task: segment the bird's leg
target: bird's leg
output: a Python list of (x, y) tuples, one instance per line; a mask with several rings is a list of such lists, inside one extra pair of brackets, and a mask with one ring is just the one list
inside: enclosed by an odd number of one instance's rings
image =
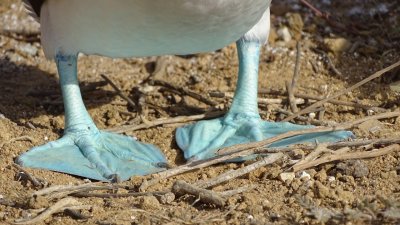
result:
[(152, 145), (139, 142), (130, 137), (99, 131), (85, 108), (81, 95), (77, 75), (77, 56), (73, 55), (69, 55), (57, 54), (56, 59), (57, 66), (60, 78), (60, 84), (64, 102), (65, 114), (65, 126), (64, 135), (60, 139), (32, 149), (19, 157), (17, 162), (26, 167), (41, 168), (77, 175), (94, 179), (108, 181), (114, 181), (125, 180), (134, 175), (142, 175), (157, 172), (163, 169), (166, 164), (166, 160), (160, 151)]
[[(293, 130), (303, 129), (311, 126), (304, 126), (288, 123), (278, 123), (263, 121), (260, 116), (258, 110), (257, 97), (258, 75), (259, 57), (261, 44), (257, 42), (240, 39), (237, 43), (239, 62), (239, 70), (237, 86), (234, 98), (230, 109), (226, 115), (222, 118), (204, 121), (178, 128), (176, 135), (176, 139), (179, 146), (183, 151), (186, 159), (197, 160), (213, 157), (219, 148), (246, 142), (259, 141), (268, 138)], [(332, 132), (328, 133), (304, 135), (298, 136), (274, 143), (273, 146), (284, 146), (297, 143), (306, 142), (313, 142), (317, 140), (321, 142), (342, 140), (352, 136), (351, 132)]]

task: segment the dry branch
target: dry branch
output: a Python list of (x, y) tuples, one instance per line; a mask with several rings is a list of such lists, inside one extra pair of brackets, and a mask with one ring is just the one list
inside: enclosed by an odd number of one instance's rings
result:
[(172, 192), (175, 194), (180, 195), (190, 194), (195, 196), (199, 198), (201, 202), (212, 204), (221, 207), (225, 205), (226, 200), (223, 198), (217, 193), (216, 192), (197, 187), (193, 185), (187, 183), (183, 181), (177, 180), (174, 184), (172, 188)]
[(392, 153), (400, 150), (400, 146), (399, 144), (395, 144), (383, 148), (381, 149), (376, 149), (371, 151), (357, 152), (353, 152), (341, 154), (335, 154), (324, 156), (318, 159), (311, 161), (299, 164), (294, 165), (293, 167), (293, 171), (295, 172), (304, 170), (322, 164), (334, 161), (342, 160), (359, 159), (372, 158)]
[(18, 170), (24, 174), (25, 174), (27, 179), (32, 183), (35, 188), (41, 188), (45, 186), (46, 184), (45, 182), (41, 181), (27, 171), (17, 164), (13, 163), (12, 165)]
[(138, 130), (143, 129), (145, 129), (158, 126), (168, 124), (184, 123), (205, 119), (210, 119), (219, 117), (225, 114), (225, 112), (217, 111), (213, 111), (215, 112), (210, 112), (203, 114), (191, 116), (181, 116), (170, 118), (163, 119), (159, 119), (145, 123), (137, 125), (126, 125), (109, 129), (105, 129), (108, 131), (117, 133), (121, 133), (125, 132)]
[(317, 107), (322, 106), (323, 104), (328, 102), (329, 100), (334, 99), (355, 89), (367, 83), (372, 80), (381, 76), (385, 73), (399, 66), (400, 66), (400, 61), (399, 61), (395, 63), (381, 70), (380, 70), (366, 78), (350, 87), (339, 92), (331, 96), (326, 98), (323, 100), (319, 101), (304, 109), (285, 119), (284, 121), (289, 121), (295, 118), (299, 115), (305, 114), (310, 112)]
[(127, 101), (130, 106), (134, 108), (136, 108), (136, 105), (133, 100), (123, 93), (123, 91), (109, 78), (106, 75), (102, 74), (101, 73), (101, 77), (107, 82), (111, 85), (111, 86), (116, 92), (120, 97)]
[(182, 94), (189, 96), (199, 101), (211, 106), (216, 106), (217, 104), (217, 103), (197, 93), (191, 91), (183, 87), (179, 87), (167, 82), (160, 80), (150, 80), (149, 83), (153, 85), (161, 86), (177, 91)]
[(201, 181), (196, 183), (195, 185), (200, 187), (203, 188), (208, 188), (222, 183), (244, 175), (250, 173), (250, 172), (262, 167), (273, 163), (277, 161), (282, 158), (284, 154), (282, 153), (275, 153), (269, 155), (254, 163), (239, 169), (226, 172), (216, 177), (206, 181)]
[[(337, 105), (349, 106), (350, 107), (359, 108), (367, 110), (373, 110), (377, 112), (384, 112), (387, 110), (386, 109), (374, 106), (371, 106), (353, 102), (349, 102), (345, 101), (331, 99), (327, 101), (329, 103)], [(318, 101), (326, 99), (324, 97), (316, 96), (308, 94), (294, 93), (294, 96), (301, 99), (317, 100)], [(260, 89), (259, 94), (265, 94), (278, 95), (285, 96), (288, 94), (287, 93), (280, 91), (276, 90), (272, 90)]]
[(36, 224), (43, 221), (48, 218), (55, 213), (59, 212), (64, 210), (65, 207), (74, 206), (80, 205), (81, 203), (76, 200), (72, 198), (64, 198), (48, 208), (42, 212), (42, 213), (31, 219), (26, 219), (18, 220), (13, 224), (21, 225)]

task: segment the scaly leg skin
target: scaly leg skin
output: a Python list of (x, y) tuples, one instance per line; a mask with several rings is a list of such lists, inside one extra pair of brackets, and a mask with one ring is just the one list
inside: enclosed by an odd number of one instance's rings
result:
[(98, 130), (87, 111), (84, 105), (79, 88), (77, 76), (77, 56), (66, 56), (58, 53), (56, 60), (60, 78), (60, 83), (64, 102), (65, 114), (65, 128), (64, 135), (60, 139), (41, 146), (35, 147), (18, 157), (17, 162), (24, 167), (39, 168), (51, 170), (80, 176), (103, 181), (117, 182), (126, 180), (135, 175), (144, 175), (157, 172), (163, 170), (167, 165), (165, 157), (157, 148), (152, 145), (138, 142), (131, 137), (100, 131)]
[[(239, 60), (239, 75), (234, 99), (231, 107), (228, 113), (222, 118), (198, 122), (194, 124), (178, 128), (176, 135), (177, 144), (184, 152), (184, 157), (188, 160), (195, 161), (210, 158), (215, 156), (218, 149), (236, 144), (263, 140), (292, 130), (304, 129), (313, 126), (305, 126), (293, 124), (285, 122), (271, 122), (263, 121), (259, 115), (257, 101), (257, 92), (259, 57), (261, 44), (257, 42), (252, 42), (241, 39), (236, 43), (237, 45)], [(333, 132), (295, 136), (272, 144), (271, 147), (285, 146), (298, 143), (307, 142), (332, 142), (342, 140), (352, 136), (352, 133), (347, 131), (340, 131), (338, 132)], [(235, 160), (238, 161), (246, 160), (243, 158)]]

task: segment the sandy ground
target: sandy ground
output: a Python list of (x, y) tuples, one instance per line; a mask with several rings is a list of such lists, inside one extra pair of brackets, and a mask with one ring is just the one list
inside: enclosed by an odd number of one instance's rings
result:
[[(91, 208), (78, 211), (85, 217), (80, 219), (65, 210), (54, 214), (38, 224), (293, 224), (396, 224), (400, 223), (400, 151), (371, 159), (338, 161), (310, 168), (286, 181), (280, 179), (282, 172), (290, 172), (289, 161), (303, 158), (309, 152), (300, 148), (287, 155), (285, 159), (214, 187), (210, 190), (220, 192), (248, 186), (249, 190), (229, 197), (225, 206), (221, 207), (197, 201), (195, 196), (181, 196), (159, 195), (117, 198), (74, 198), (79, 202)], [(296, 92), (319, 96), (329, 96), (355, 83), (400, 59), (400, 6), (394, 1), (311, 1), (316, 6), (331, 13), (331, 18), (347, 28), (337, 28), (330, 26), (296, 1), (274, 2), (270, 44), (263, 49), (261, 57), (259, 87), (266, 90), (285, 90), (285, 82), (292, 79), (296, 55), (296, 39), (301, 43), (301, 67)], [(60, 199), (31, 196), (39, 187), (34, 187), (24, 173), (12, 166), (15, 157), (33, 147), (58, 138), (63, 134), (63, 107), (54, 62), (45, 59), (36, 34), (40, 26), (27, 16), (20, 1), (12, 0), (1, 0), (0, 8), (0, 224), (8, 224), (22, 218), (31, 218)], [(209, 110), (210, 106), (178, 92), (161, 86), (143, 85), (143, 81), (154, 73), (155, 65), (165, 61), (164, 71), (155, 77), (178, 87), (185, 87), (218, 103), (216, 109), (223, 110), (230, 106), (230, 98), (209, 97), (211, 92), (230, 93), (235, 89), (238, 65), (235, 46), (231, 45), (219, 51), (187, 57), (168, 56), (133, 59), (112, 59), (95, 56), (81, 56), (79, 60), (79, 73), (84, 99), (90, 114), (100, 129), (111, 128), (129, 124), (141, 124), (142, 120), (139, 115), (150, 121), (163, 118), (201, 114)], [(396, 69), (352, 92), (341, 96), (339, 100), (384, 108), (390, 111), (397, 109), (399, 99), (394, 84), (400, 77), (400, 70)], [(184, 160), (174, 140), (174, 131), (178, 125), (172, 124), (125, 133), (148, 143), (156, 144), (167, 157), (172, 166), (182, 165)], [(170, 188), (177, 179), (192, 183), (201, 180), (207, 180), (231, 169), (239, 169), (252, 162), (215, 165), (164, 180), (146, 191), (158, 191)], [(379, 120), (370, 121), (352, 129), (358, 139), (369, 138), (400, 138), (400, 121), (396, 118)], [(345, 122), (376, 114), (376, 111), (325, 103), (323, 121)], [(48, 186), (84, 184), (90, 182), (81, 178), (50, 171), (27, 169), (28, 173), (41, 180)], [(284, 116), (275, 109), (291, 110), (285, 102), (281, 104), (259, 105), (263, 119), (280, 121)], [(127, 96), (143, 103), (144, 109), (139, 114), (137, 108), (130, 106), (101, 78), (101, 74), (108, 75)], [(137, 177), (123, 183), (118, 193), (136, 192), (145, 178)], [(260, 98), (281, 99), (287, 100), (285, 96), (260, 94)], [(365, 146), (351, 149), (352, 151), (370, 149)], [(306, 101), (301, 108), (310, 104)]]

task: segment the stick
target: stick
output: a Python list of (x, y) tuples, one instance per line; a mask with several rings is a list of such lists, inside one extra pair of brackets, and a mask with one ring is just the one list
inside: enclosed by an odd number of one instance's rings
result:
[(18, 204), (7, 199), (1, 198), (0, 199), (0, 205), (11, 207), (14, 207)]
[(44, 196), (48, 198), (49, 199), (61, 198), (72, 194), (80, 192), (84, 192), (96, 190), (112, 190), (118, 188), (122, 186), (99, 183), (86, 183), (88, 184), (76, 185), (61, 185), (53, 186), (37, 191), (32, 194), (32, 196)]
[(15, 163), (11, 164), (18, 170), (26, 175), (26, 178), (32, 183), (34, 187), (39, 188), (41, 188), (45, 186), (45, 184), (40, 181), (35, 177), (31, 174), (27, 172), (27, 171), (17, 164)]
[(371, 151), (359, 152), (355, 152), (340, 154), (336, 154), (325, 156), (315, 160), (301, 164), (297, 164), (293, 166), (293, 171), (296, 172), (300, 171), (326, 163), (334, 161), (342, 160), (359, 159), (372, 158), (392, 153), (400, 150), (400, 145), (398, 144), (395, 144), (388, 146), (381, 149), (376, 149)]
[(330, 100), (338, 97), (355, 89), (374, 79), (379, 77), (385, 73), (399, 66), (400, 66), (400, 61), (397, 62), (373, 74), (352, 86), (333, 95), (318, 102), (317, 102), (306, 108), (285, 119), (284, 121), (289, 121), (295, 118), (299, 115), (306, 114), (304, 113), (308, 113), (311, 111), (315, 108), (322, 105)]
[(296, 83), (298, 79), (300, 70), (300, 59), (301, 55), (300, 42), (297, 42), (296, 47), (297, 49), (295, 66), (293, 78), (292, 77), (292, 82), (286, 82), (286, 87), (288, 94), (289, 103), (293, 113), (295, 113), (299, 111), (294, 101), (295, 97), (294, 95)]
[(215, 111), (211, 112), (210, 112), (203, 114), (191, 116), (181, 116), (170, 118), (163, 119), (159, 119), (145, 123), (137, 125), (126, 125), (114, 128), (108, 129), (105, 130), (108, 131), (116, 133), (121, 133), (125, 132), (132, 131), (154, 127), (166, 124), (183, 123), (184, 123), (201, 120), (204, 119), (211, 119), (219, 117), (225, 114), (225, 112)]
[(87, 198), (87, 197), (106, 198), (120, 198), (133, 197), (146, 196), (163, 195), (169, 193), (169, 191), (159, 191), (157, 192), (142, 192), (122, 193), (96, 193), (84, 192), (80, 192), (72, 194), (72, 196), (77, 197), (82, 197)]
[[(353, 107), (356, 108), (361, 108), (367, 110), (373, 110), (377, 112), (385, 112), (386, 110), (387, 109), (377, 107), (375, 106), (370, 106), (352, 102), (349, 102), (331, 99), (332, 100), (328, 100), (328, 103)], [(323, 97), (306, 94), (295, 93), (294, 96), (298, 98), (314, 100), (320, 101), (326, 99)], [(287, 93), (279, 91), (273, 90), (260, 89), (259, 94), (269, 94), (285, 96), (287, 95)]]
[[(265, 105), (274, 104), (283, 104), (288, 102), (287, 99), (271, 98), (258, 98), (257, 100), (258, 104), (267, 104)], [(305, 102), (305, 100), (301, 98), (296, 98), (292, 101), (297, 105), (306, 103)], [(234, 97), (234, 93), (230, 92), (226, 92), (228, 93), (222, 93), (223, 95), (223, 97), (233, 98)]]
[(258, 161), (257, 162), (236, 170), (226, 172), (216, 177), (206, 181), (201, 181), (194, 184), (202, 188), (208, 188), (233, 179), (249, 173), (257, 169), (273, 163), (277, 161), (283, 157), (285, 155), (282, 153), (274, 153), (276, 154), (271, 154), (264, 158)]
[(217, 103), (204, 97), (201, 95), (191, 91), (183, 87), (178, 87), (167, 82), (160, 80), (152, 80), (148, 82), (150, 83), (150, 84), (159, 86), (163, 86), (170, 89), (175, 90), (181, 93), (189, 96), (195, 99), (211, 106), (216, 106), (217, 104)]
[(130, 106), (134, 108), (136, 108), (136, 105), (133, 100), (123, 93), (121, 89), (110, 79), (104, 74), (101, 74), (101, 76), (104, 80), (108, 82), (120, 97), (127, 101)]
[(80, 202), (72, 198), (64, 198), (48, 208), (40, 214), (35, 217), (31, 219), (24, 220), (19, 220), (13, 223), (14, 224), (21, 225), (36, 224), (40, 222), (45, 220), (55, 213), (59, 212), (64, 208), (69, 206), (80, 205)]
[[(332, 143), (327, 143), (327, 148), (333, 149), (337, 149), (347, 147), (374, 146), (378, 146), (392, 144), (400, 144), (400, 138), (394, 138), (392, 139), (379, 139), (363, 140), (347, 141)], [(261, 149), (256, 151), (257, 154), (264, 153), (290, 152), (296, 149), (308, 150), (312, 150), (316, 149), (314, 144), (310, 145), (302, 144), (296, 144), (298, 145), (294, 145), (286, 147), (267, 148)]]
[[(337, 124), (337, 123), (333, 121), (329, 121), (325, 122), (325, 121), (318, 120), (303, 116), (298, 116), (296, 119), (300, 121), (309, 123), (313, 125), (320, 126), (333, 126)], [(294, 114), (290, 112), (280, 108), (279, 108), (275, 110), (278, 111), (276, 112), (282, 113), (286, 115), (290, 115)]]
[(190, 194), (198, 197), (202, 202), (212, 204), (221, 207), (225, 205), (225, 199), (223, 198), (217, 193), (216, 192), (197, 187), (180, 180), (179, 180), (174, 183), (174, 184), (172, 188), (172, 192), (175, 194), (179, 195)]
[(256, 188), (258, 186), (254, 185), (250, 185), (252, 186), (246, 186), (240, 187), (236, 189), (222, 192), (220, 192), (220, 194), (223, 198), (227, 198), (232, 196), (235, 195), (251, 190)]
[(19, 137), (13, 138), (8, 141), (7, 141), (0, 143), (0, 148), (2, 148), (5, 144), (9, 144), (14, 142), (17, 141), (30, 141), (32, 144), (34, 141), (34, 139), (29, 136), (23, 136)]

